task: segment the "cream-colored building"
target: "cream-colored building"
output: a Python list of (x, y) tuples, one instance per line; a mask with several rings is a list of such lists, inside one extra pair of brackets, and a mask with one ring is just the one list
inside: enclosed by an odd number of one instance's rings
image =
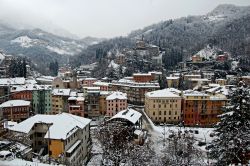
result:
[(168, 89), (159, 90), (146, 93), (145, 96), (145, 111), (149, 117), (150, 117), (153, 122), (162, 123), (179, 123), (181, 120), (181, 97), (178, 95), (180, 94), (177, 89), (172, 88), (168, 88)]

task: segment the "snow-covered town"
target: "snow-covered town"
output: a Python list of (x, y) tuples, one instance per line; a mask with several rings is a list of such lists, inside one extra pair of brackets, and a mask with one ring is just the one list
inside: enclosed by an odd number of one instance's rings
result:
[[(6, 11), (0, 5), (0, 166), (47, 166), (51, 165), (70, 166), (201, 166), (223, 166), (250, 165), (250, 31), (249, 27), (250, 13), (250, 3), (246, 3), (223, 4), (216, 2), (212, 8), (200, 15), (171, 18), (146, 27), (142, 29), (134, 30), (125, 36), (108, 38), (98, 37), (90, 37), (80, 38), (61, 29), (46, 28), (42, 26), (26, 28), (20, 24), (20, 28), (15, 28), (9, 20), (2, 21), (1, 11)], [(72, 10), (69, 2), (65, 2), (69, 8), (60, 9), (66, 13)], [(154, 1), (159, 5), (175, 4), (167, 0), (166, 2)], [(53, 14), (51, 2), (44, 1), (45, 6), (40, 4), (41, 8), (50, 6)], [(12, 3), (3, 2), (6, 8), (10, 7)], [(33, 4), (27, 0), (22, 0), (27, 2), (27, 8)], [(80, 7), (84, 2), (76, 2)], [(84, 5), (91, 5), (85, 1)], [(81, 31), (86, 30), (81, 26)]]

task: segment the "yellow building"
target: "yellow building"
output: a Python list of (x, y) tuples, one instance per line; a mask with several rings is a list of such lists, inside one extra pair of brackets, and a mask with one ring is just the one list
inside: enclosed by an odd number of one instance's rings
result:
[(86, 163), (89, 158), (90, 148), (90, 124), (91, 120), (81, 117), (73, 115), (66, 113), (54, 115), (36, 115), (16, 125), (9, 130), (16, 132), (23, 133), (25, 137), (29, 136), (31, 145), (33, 152), (45, 155), (49, 154), (49, 157), (57, 160), (61, 163), (73, 166), (78, 166)]
[(227, 80), (225, 79), (217, 79), (215, 80), (216, 84), (218, 84), (222, 86), (227, 84)]
[(150, 117), (153, 122), (162, 123), (179, 123), (181, 120), (181, 98), (179, 95), (181, 92), (178, 90), (173, 88), (169, 88), (167, 89), (159, 90), (146, 93), (145, 96), (145, 111), (149, 117)]
[(67, 108), (68, 98), (70, 95), (70, 91), (72, 90), (68, 89), (54, 89), (52, 92), (52, 105), (51, 114), (57, 114), (62, 112), (66, 112)]
[(179, 84), (179, 77), (166, 77), (167, 83), (167, 87), (172, 88), (178, 88)]

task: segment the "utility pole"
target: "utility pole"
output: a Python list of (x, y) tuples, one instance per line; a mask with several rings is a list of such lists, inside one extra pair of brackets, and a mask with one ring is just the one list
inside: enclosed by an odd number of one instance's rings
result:
[(162, 135), (163, 133), (163, 146), (165, 146), (166, 133), (165, 125), (166, 125), (164, 122), (164, 127), (163, 131)]
[(13, 123), (13, 104), (11, 104), (11, 120)]

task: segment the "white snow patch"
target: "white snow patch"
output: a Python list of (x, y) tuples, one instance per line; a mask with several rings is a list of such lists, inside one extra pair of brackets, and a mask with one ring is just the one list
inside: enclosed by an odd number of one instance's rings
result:
[(220, 21), (226, 18), (226, 16), (222, 15), (210, 15), (212, 16), (205, 17), (205, 19), (211, 22), (215, 22)]
[(113, 61), (115, 60), (112, 60), (109, 65), (108, 67), (114, 67), (112, 68), (116, 69), (120, 66)]
[(11, 43), (20, 43), (20, 46), (24, 48), (28, 48), (33, 46), (33, 44), (31, 43), (39, 41), (36, 39), (32, 39), (27, 36), (21, 36), (19, 37), (15, 38), (17, 39), (11, 40)]
[(66, 50), (55, 47), (47, 46), (46, 48), (53, 52), (54, 52), (61, 55), (73, 55), (73, 53), (71, 52), (66, 51)]
[(217, 50), (219, 49), (212, 47), (211, 48), (208, 44), (207, 47), (206, 47), (198, 52), (197, 54), (196, 52), (196, 55), (200, 55), (201, 58), (210, 59), (211, 58), (215, 59), (217, 55)]

